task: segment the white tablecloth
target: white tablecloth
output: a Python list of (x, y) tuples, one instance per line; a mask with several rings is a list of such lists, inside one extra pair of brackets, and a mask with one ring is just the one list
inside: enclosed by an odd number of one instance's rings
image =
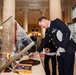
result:
[[(34, 59), (39, 60), (41, 63), (39, 65), (33, 66), (32, 67), (32, 74), (20, 74), (8, 73), (1, 73), (0, 75), (45, 75), (45, 73), (44, 69), (39, 55), (37, 55), (37, 56), (32, 59)], [(28, 56), (24, 56), (20, 59), (23, 60), (29, 59), (29, 57)]]

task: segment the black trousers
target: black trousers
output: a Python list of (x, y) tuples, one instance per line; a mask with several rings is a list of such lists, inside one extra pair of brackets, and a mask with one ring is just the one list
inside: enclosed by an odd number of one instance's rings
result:
[[(73, 75), (74, 66), (75, 54), (76, 53), (68, 54), (69, 53), (64, 53), (63, 56), (58, 56), (57, 59), (58, 57), (57, 61), (58, 59), (58, 65), (59, 75)], [(65, 57), (64, 58), (64, 56), (65, 56)]]
[(56, 75), (56, 55), (53, 56), (45, 55), (44, 63), (44, 67), (46, 74), (46, 75), (50, 75), (49, 62), (49, 61), (51, 57), (52, 67), (52, 75)]

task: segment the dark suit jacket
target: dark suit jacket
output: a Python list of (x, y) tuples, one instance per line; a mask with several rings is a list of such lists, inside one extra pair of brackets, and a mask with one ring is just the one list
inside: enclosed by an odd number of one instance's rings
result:
[[(76, 43), (71, 39), (70, 38), (71, 33), (68, 27), (59, 19), (55, 19), (53, 22), (52, 20), (49, 28), (48, 27), (48, 32), (44, 39), (42, 41), (40, 45), (37, 50), (39, 52), (41, 52), (44, 47), (48, 44), (49, 40), (50, 39), (57, 51), (59, 47), (63, 48), (66, 52), (71, 53), (75, 52), (76, 50)], [(57, 37), (57, 35), (56, 35), (58, 30), (60, 30), (63, 35), (62, 37), (62, 41), (60, 42)]]
[[(50, 36), (49, 38), (48, 36), (49, 40), (46, 46), (45, 47), (45, 48), (49, 48), (50, 50), (50, 52), (56, 52), (56, 49), (53, 44), (51, 40), (50, 41)], [(46, 29), (45, 36), (48, 34), (48, 29)]]

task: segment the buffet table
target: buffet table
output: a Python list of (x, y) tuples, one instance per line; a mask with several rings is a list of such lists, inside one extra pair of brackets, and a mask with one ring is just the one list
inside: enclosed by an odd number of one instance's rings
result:
[[(33, 58), (33, 59), (38, 60), (40, 61), (40, 64), (33, 66), (32, 67), (32, 73), (30, 74), (16, 74), (12, 72), (8, 73), (1, 73), (0, 75), (46, 75), (42, 64), (39, 54), (34, 57)], [(28, 57), (30, 56), (26, 55), (22, 57), (20, 61), (22, 60), (26, 60), (30, 58)], [(18, 64), (18, 61), (17, 62)]]

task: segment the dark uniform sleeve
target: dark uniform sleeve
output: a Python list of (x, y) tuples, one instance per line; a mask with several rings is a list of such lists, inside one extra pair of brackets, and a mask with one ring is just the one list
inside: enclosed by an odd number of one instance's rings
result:
[(37, 51), (40, 53), (43, 49), (48, 43), (49, 39), (49, 34), (47, 34), (43, 39), (39, 47), (38, 47)]
[(68, 42), (70, 39), (70, 31), (66, 24), (59, 19), (56, 19), (56, 23), (59, 27), (59, 28), (63, 35), (62, 40), (62, 42), (60, 42), (60, 47), (64, 48), (66, 51), (67, 45), (68, 47)]

